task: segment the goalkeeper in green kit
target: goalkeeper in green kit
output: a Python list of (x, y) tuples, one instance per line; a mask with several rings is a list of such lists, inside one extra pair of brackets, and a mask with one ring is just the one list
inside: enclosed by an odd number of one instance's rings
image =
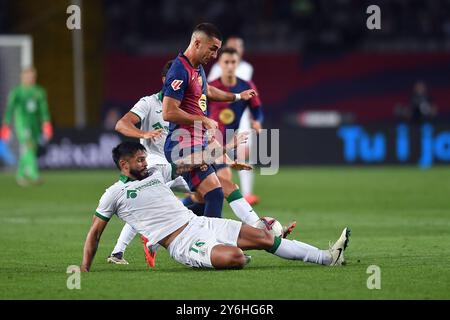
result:
[(12, 118), (14, 118), (14, 124), (17, 137), (20, 147), (20, 157), (16, 177), (18, 184), (23, 186), (32, 184), (36, 184), (41, 182), (39, 175), (37, 156), (38, 146), (41, 136), (48, 142), (53, 136), (53, 129), (50, 120), (45, 90), (36, 84), (36, 70), (32, 67), (23, 70), (21, 76), (21, 84), (15, 88), (10, 92), (1, 130), (0, 134), (0, 138), (6, 142), (10, 140)]

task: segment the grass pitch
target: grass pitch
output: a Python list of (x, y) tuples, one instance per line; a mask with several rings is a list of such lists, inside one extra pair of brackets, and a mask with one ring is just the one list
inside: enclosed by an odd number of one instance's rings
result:
[[(44, 172), (45, 185), (23, 189), (16, 185), (12, 174), (0, 173), (0, 299), (450, 299), (450, 169), (442, 167), (424, 171), (414, 168), (383, 168), (282, 168), (277, 176), (256, 176), (256, 193), (261, 196), (262, 203), (254, 208), (260, 216), (266, 215), (275, 217), (285, 223), (294, 218), (299, 222), (292, 237), (322, 248), (328, 248), (328, 241), (337, 239), (343, 227), (349, 225), (353, 233), (346, 254), (347, 266), (340, 268), (329, 268), (296, 261), (286, 261), (265, 252), (252, 251), (253, 261), (243, 270), (224, 271), (192, 270), (170, 259), (165, 249), (158, 252), (156, 269), (148, 269), (145, 263), (140, 241), (137, 237), (126, 252), (126, 258), (131, 264), (122, 266), (107, 264), (106, 259), (113, 247), (123, 224), (117, 217), (113, 218), (104, 232), (91, 273), (81, 275), (81, 290), (67, 290), (67, 266), (80, 264), (84, 241), (99, 199), (105, 188), (118, 179), (118, 173), (113, 171)], [(367, 268), (372, 265), (380, 266), (381, 273), (381, 290), (367, 289)], [(233, 217), (225, 203), (224, 216)]]

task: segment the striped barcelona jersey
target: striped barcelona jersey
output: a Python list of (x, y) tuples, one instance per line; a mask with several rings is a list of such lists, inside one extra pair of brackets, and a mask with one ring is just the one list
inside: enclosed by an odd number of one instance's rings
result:
[[(173, 98), (181, 102), (180, 108), (184, 111), (191, 114), (205, 116), (207, 107), (206, 96), (207, 85), (206, 76), (203, 67), (194, 68), (184, 54), (179, 54), (173, 63), (167, 74), (164, 86), (164, 96)], [(169, 128), (169, 133), (167, 137), (164, 149), (167, 157), (176, 145), (180, 143), (180, 148), (206, 147), (205, 129), (202, 125), (201, 135), (198, 133), (194, 136), (194, 125), (189, 125), (170, 123)], [(179, 138), (172, 137), (176, 129), (185, 129), (189, 131), (191, 137), (190, 142), (184, 140), (182, 136), (177, 137)]]
[[(261, 102), (258, 95), (247, 101), (242, 100), (231, 103), (227, 102), (210, 102), (208, 105), (208, 117), (218, 122), (220, 130), (224, 139), (226, 140), (226, 130), (229, 129), (238, 130), (241, 118), (246, 108), (249, 108), (252, 114), (253, 119), (262, 123), (263, 117)], [(251, 89), (257, 90), (255, 86), (252, 82), (247, 81), (237, 78), (237, 82), (235, 86), (231, 87), (224, 86), (220, 78), (209, 83), (210, 85), (227, 92), (238, 93)], [(227, 142), (223, 141), (224, 145)]]

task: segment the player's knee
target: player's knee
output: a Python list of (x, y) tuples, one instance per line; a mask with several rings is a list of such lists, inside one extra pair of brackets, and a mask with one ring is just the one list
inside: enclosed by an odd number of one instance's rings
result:
[(240, 248), (227, 246), (217, 246), (213, 248), (211, 261), (214, 268), (219, 269), (225, 269), (244, 268), (246, 261), (245, 256)]
[(203, 203), (205, 202), (203, 197), (202, 196), (199, 192), (195, 192), (191, 194), (191, 198), (194, 202), (199, 203)]
[(245, 265), (246, 260), (243, 251), (239, 248), (237, 248), (231, 252), (229, 256), (229, 264), (230, 268), (243, 268)]

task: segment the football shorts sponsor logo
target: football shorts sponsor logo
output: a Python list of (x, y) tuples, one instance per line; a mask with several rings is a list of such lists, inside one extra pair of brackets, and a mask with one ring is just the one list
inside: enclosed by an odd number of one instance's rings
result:
[(183, 82), (183, 80), (173, 80), (171, 84), (171, 88), (172, 87), (174, 91), (176, 91), (180, 89)]
[(228, 108), (227, 108), (223, 110), (222, 110), (219, 115), (219, 119), (223, 124), (228, 125), (232, 123), (235, 119), (235, 115), (234, 111)]

